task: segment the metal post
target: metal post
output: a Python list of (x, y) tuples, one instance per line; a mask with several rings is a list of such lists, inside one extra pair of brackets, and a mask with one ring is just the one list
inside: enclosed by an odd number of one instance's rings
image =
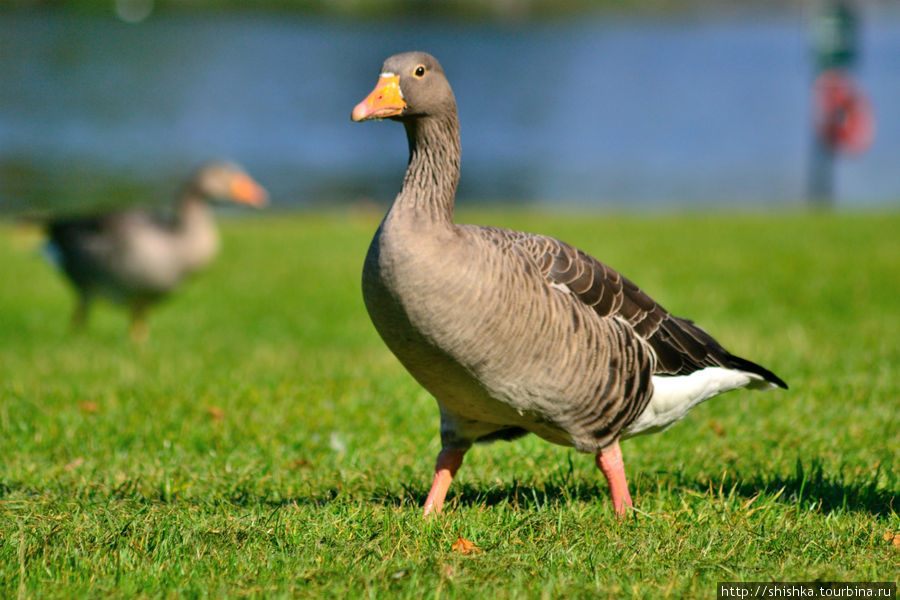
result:
[[(816, 76), (829, 69), (851, 70), (856, 61), (858, 45), (858, 21), (856, 7), (852, 0), (825, 0), (821, 4), (813, 21), (813, 47), (815, 54), (815, 69)], [(808, 200), (813, 207), (831, 207), (834, 202), (834, 148), (828, 146), (814, 131), (809, 165), (808, 180)]]

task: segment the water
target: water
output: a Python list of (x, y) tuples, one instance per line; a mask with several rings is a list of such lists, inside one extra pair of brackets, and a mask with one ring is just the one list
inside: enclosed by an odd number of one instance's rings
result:
[[(276, 205), (303, 206), (366, 200), (388, 201), (397, 192), (406, 158), (405, 137), (395, 122), (351, 124), (349, 110), (373, 88), (383, 58), (408, 49), (428, 50), (440, 59), (454, 87), (462, 121), (463, 175), (459, 193), (462, 202), (503, 200), (600, 206), (799, 205), (804, 195), (810, 136), (809, 86), (812, 66), (806, 22), (800, 13), (737, 14), (657, 20), (591, 18), (514, 27), (418, 22), (351, 23), (286, 15), (156, 15), (139, 24), (57, 12), (0, 14), (0, 174), (6, 210), (101, 204), (170, 193), (188, 170), (211, 157), (228, 157), (243, 164), (270, 189)], [(870, 95), (878, 117), (877, 142), (864, 157), (840, 161), (837, 174), (838, 203), (845, 206), (897, 204), (900, 190), (900, 11), (866, 14), (859, 78)]]

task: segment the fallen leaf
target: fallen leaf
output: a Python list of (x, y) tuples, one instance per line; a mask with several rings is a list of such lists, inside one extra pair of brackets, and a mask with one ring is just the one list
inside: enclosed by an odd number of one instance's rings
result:
[(293, 470), (297, 470), (301, 468), (308, 468), (312, 465), (307, 459), (303, 458), (297, 458), (289, 463), (289, 469)]
[(725, 430), (723, 426), (714, 420), (710, 422), (710, 427), (713, 431), (718, 437), (723, 437), (725, 434)]
[(99, 407), (97, 403), (89, 401), (83, 401), (78, 404), (79, 408), (82, 412), (92, 414), (99, 412)]
[(213, 406), (208, 406), (203, 409), (215, 422), (221, 421), (224, 417), (225, 413), (221, 408)]
[(452, 548), (453, 551), (458, 552), (462, 554), (471, 554), (477, 552), (481, 552), (481, 549), (476, 546), (470, 541), (462, 537), (458, 537), (456, 541), (453, 543)]
[(76, 469), (82, 465), (86, 460), (82, 457), (78, 457), (73, 460), (64, 466), (64, 470), (70, 471)]

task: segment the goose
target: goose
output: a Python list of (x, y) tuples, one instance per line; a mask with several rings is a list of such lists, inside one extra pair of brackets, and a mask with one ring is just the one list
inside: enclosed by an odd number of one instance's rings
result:
[(390, 118), (405, 125), (410, 157), (401, 190), (377, 229), (363, 264), (362, 287), (365, 305), (379, 336), (414, 378), (438, 401), (441, 449), (437, 457), (432, 484), (424, 504), (424, 515), (440, 513), (452, 480), (473, 443), (514, 439), (531, 432), (550, 442), (595, 455), (595, 463), (608, 482), (615, 515), (623, 518), (632, 507), (619, 440), (665, 430), (702, 401), (736, 388), (788, 388), (784, 381), (766, 368), (730, 353), (694, 322), (672, 315), (623, 275), (577, 248), (552, 237), (487, 226), (456, 224), (452, 220), (461, 149), (455, 97), (439, 62), (424, 51), (394, 55), (384, 62), (374, 90), (351, 111), (353, 122)]
[(137, 209), (88, 217), (55, 219), (47, 223), (47, 254), (73, 285), (77, 298), (72, 318), (73, 328), (80, 329), (86, 325), (91, 301), (98, 295), (128, 307), (131, 313), (130, 335), (136, 342), (147, 338), (146, 313), (148, 307), (175, 289), (189, 275), (208, 265), (218, 251), (219, 238), (209, 201), (216, 200), (239, 203), (259, 207), (267, 202), (267, 192), (240, 167), (230, 162), (217, 161), (208, 163), (195, 171), (182, 188), (171, 217), (165, 218)]

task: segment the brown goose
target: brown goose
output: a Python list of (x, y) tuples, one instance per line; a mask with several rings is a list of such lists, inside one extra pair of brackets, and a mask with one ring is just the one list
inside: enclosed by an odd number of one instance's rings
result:
[(137, 209), (93, 217), (55, 220), (48, 224), (48, 253), (68, 277), (77, 292), (77, 301), (72, 320), (73, 326), (82, 327), (86, 323), (90, 302), (96, 295), (129, 306), (132, 319), (131, 337), (141, 341), (147, 334), (145, 315), (148, 306), (176, 288), (184, 278), (207, 265), (217, 253), (219, 240), (209, 201), (218, 200), (261, 206), (267, 202), (267, 192), (238, 166), (227, 162), (213, 162), (202, 167), (192, 175), (183, 188), (171, 218), (163, 218)]
[(453, 224), (452, 216), (460, 159), (459, 124), (454, 96), (438, 61), (424, 52), (396, 54), (384, 62), (375, 90), (352, 110), (352, 121), (388, 118), (404, 123), (411, 155), (401, 191), (375, 234), (365, 261), (362, 282), (365, 305), (380, 336), (411, 374), (437, 399), (441, 420), (442, 451), (438, 455), (433, 484), (424, 505), (425, 514), (440, 512), (451, 481), (472, 443), (515, 438), (530, 431), (547, 440), (593, 454), (609, 484), (616, 514), (622, 515), (631, 504), (618, 440), (663, 430), (684, 416), (694, 405), (720, 393), (737, 388), (788, 387), (779, 377), (761, 366), (735, 356), (690, 321), (672, 316), (629, 280), (584, 252), (554, 238), (491, 227)]

